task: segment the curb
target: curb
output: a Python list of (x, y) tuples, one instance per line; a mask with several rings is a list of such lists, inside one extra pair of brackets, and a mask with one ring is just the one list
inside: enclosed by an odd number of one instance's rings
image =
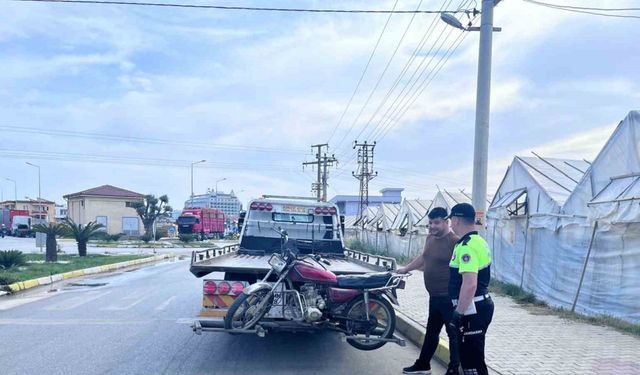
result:
[[(145, 258), (99, 266), (79, 270), (71, 271), (65, 273), (42, 277), (37, 279), (33, 279), (14, 283), (7, 286), (11, 291), (11, 293), (22, 291), (36, 287), (51, 284), (58, 281), (85, 276), (95, 274), (107, 272), (136, 265), (154, 262), (161, 260), (174, 258), (176, 254), (163, 254)], [(0, 296), (10, 293), (0, 291)]]
[[(425, 333), (426, 328), (417, 322), (410, 318), (400, 311), (396, 309), (396, 314), (397, 318), (396, 325), (396, 330), (398, 331), (419, 348), (421, 348), (424, 341)], [(446, 367), (449, 362), (449, 346), (447, 341), (442, 338), (440, 338), (438, 346), (433, 357)]]

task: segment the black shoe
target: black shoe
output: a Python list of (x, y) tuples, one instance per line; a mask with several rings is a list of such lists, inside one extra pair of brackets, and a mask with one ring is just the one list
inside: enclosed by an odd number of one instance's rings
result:
[(431, 369), (429, 364), (423, 364), (418, 361), (416, 361), (413, 365), (409, 367), (403, 368), (403, 374), (415, 374), (430, 375), (431, 373)]
[(460, 374), (458, 368), (460, 367), (458, 366), (454, 366), (456, 367), (449, 366), (445, 374), (446, 375), (458, 375)]

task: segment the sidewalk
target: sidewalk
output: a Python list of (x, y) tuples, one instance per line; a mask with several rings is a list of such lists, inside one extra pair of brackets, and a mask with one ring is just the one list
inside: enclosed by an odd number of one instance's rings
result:
[[(498, 374), (561, 374), (565, 375), (602, 374), (640, 374), (640, 339), (620, 333), (612, 329), (563, 319), (554, 315), (543, 314), (544, 310), (517, 305), (511, 298), (492, 295), (496, 310), (487, 335), (486, 352), (488, 365)], [(415, 271), (407, 281), (406, 289), (398, 290), (400, 310), (412, 319), (425, 327), (427, 319), (428, 294), (425, 290), (421, 271)], [(446, 339), (444, 328), (440, 336)]]

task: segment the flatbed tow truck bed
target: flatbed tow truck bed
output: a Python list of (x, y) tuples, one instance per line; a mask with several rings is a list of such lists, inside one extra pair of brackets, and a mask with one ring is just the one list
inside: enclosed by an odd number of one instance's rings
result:
[[(264, 275), (272, 268), (268, 263), (272, 253), (264, 254), (253, 251), (244, 251), (236, 244), (218, 248), (199, 250), (192, 253), (190, 272), (199, 278), (213, 272), (225, 272)], [(337, 275), (346, 274), (359, 274), (371, 272), (380, 272), (396, 269), (396, 262), (394, 258), (374, 255), (346, 249), (343, 255), (332, 254), (328, 255), (322, 254), (332, 264), (324, 266)]]

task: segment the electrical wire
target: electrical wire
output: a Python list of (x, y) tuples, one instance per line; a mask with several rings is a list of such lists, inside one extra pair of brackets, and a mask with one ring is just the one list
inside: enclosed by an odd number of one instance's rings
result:
[(86, 4), (97, 5), (116, 5), (137, 6), (158, 7), (181, 8), (211, 9), (222, 10), (252, 11), (273, 12), (302, 13), (323, 13), (376, 14), (437, 14), (442, 12), (431, 10), (386, 10), (364, 9), (323, 9), (301, 8), (260, 7), (234, 6), (209, 5), (203, 4), (181, 4), (158, 2), (140, 2), (118, 1), (84, 0), (11, 0), (18, 2), (58, 3)]
[[(395, 48), (392, 54), (386, 64), (382, 72), (378, 78), (374, 86), (371, 90), (367, 98), (361, 108), (358, 114), (354, 119), (349, 129), (342, 139), (338, 145), (338, 149), (342, 142), (351, 132), (357, 123), (376, 91), (384, 77), (389, 67), (396, 56), (397, 52), (400, 47), (413, 23), (416, 14), (413, 14)], [(420, 0), (416, 9), (417, 11), (422, 4), (422, 0)]]
[[(388, 133), (404, 116), (437, 75), (452, 55), (466, 38), (469, 33), (463, 32), (457, 36), (457, 38), (454, 46), (452, 46), (448, 49), (443, 58), (441, 58), (440, 63), (433, 72), (430, 77), (428, 76), (423, 83), (419, 90), (415, 92), (412, 98), (404, 107), (395, 118), (393, 118), (387, 125), (385, 130), (384, 128), (374, 140), (378, 141), (382, 140)], [(429, 81), (425, 81), (428, 77)]]
[[(143, 166), (178, 167), (188, 167), (192, 164), (192, 160), (176, 159), (152, 158), (145, 158), (129, 156), (119, 156), (92, 154), (45, 151), (34, 151), (0, 148), (0, 154), (3, 158), (34, 159), (65, 161), (93, 163), (129, 164)], [(260, 164), (245, 162), (206, 162), (197, 164), (197, 168), (232, 169), (240, 168), (258, 170), (282, 170), (297, 171), (296, 166), (292, 165), (284, 165), (280, 163), (264, 163)], [(292, 169), (285, 169), (289, 167)]]
[[(389, 17), (387, 18), (382, 30), (378, 37), (374, 47), (362, 72), (354, 90), (344, 110), (341, 115), (339, 120), (332, 132), (326, 143), (330, 143), (337, 130), (342, 123), (344, 117), (349, 109), (356, 94), (360, 86), (378, 47), (390, 21), (393, 14), (389, 14)], [(398, 0), (396, 0), (393, 6), (392, 10), (394, 10), (398, 3)], [(339, 142), (342, 143), (342, 140)]]
[[(404, 77), (409, 68), (413, 63), (418, 55), (421, 51), (435, 29), (435, 26), (438, 19), (437, 17), (433, 17), (432, 21), (427, 28), (420, 41), (414, 50), (389, 90), (387, 92), (382, 100), (356, 138), (359, 138), (387, 102), (393, 92)], [(453, 0), (449, 0), (443, 3), (441, 10), (446, 9)]]
[[(604, 11), (610, 12), (621, 11), (636, 11), (640, 10), (640, 8), (595, 8), (572, 6), (552, 4), (553, 3), (547, 3), (534, 0), (521, 0), (523, 1), (532, 4), (552, 9), (585, 14), (607, 17), (622, 18), (627, 18), (640, 19), (640, 15), (618, 14), (601, 13)], [(597, 10), (599, 11), (592, 11)]]
[(91, 139), (96, 139), (134, 143), (139, 143), (194, 147), (209, 149), (221, 149), (231, 151), (249, 151), (273, 153), (303, 154), (308, 151), (300, 149), (287, 149), (263, 147), (238, 145), (220, 144), (216, 144), (201, 142), (184, 141), (143, 137), (126, 136), (111, 134), (62, 130), (47, 129), (30, 127), (4, 126), (0, 125), (0, 131), (16, 133), (37, 134), (42, 134), (63, 137), (69, 137)]

